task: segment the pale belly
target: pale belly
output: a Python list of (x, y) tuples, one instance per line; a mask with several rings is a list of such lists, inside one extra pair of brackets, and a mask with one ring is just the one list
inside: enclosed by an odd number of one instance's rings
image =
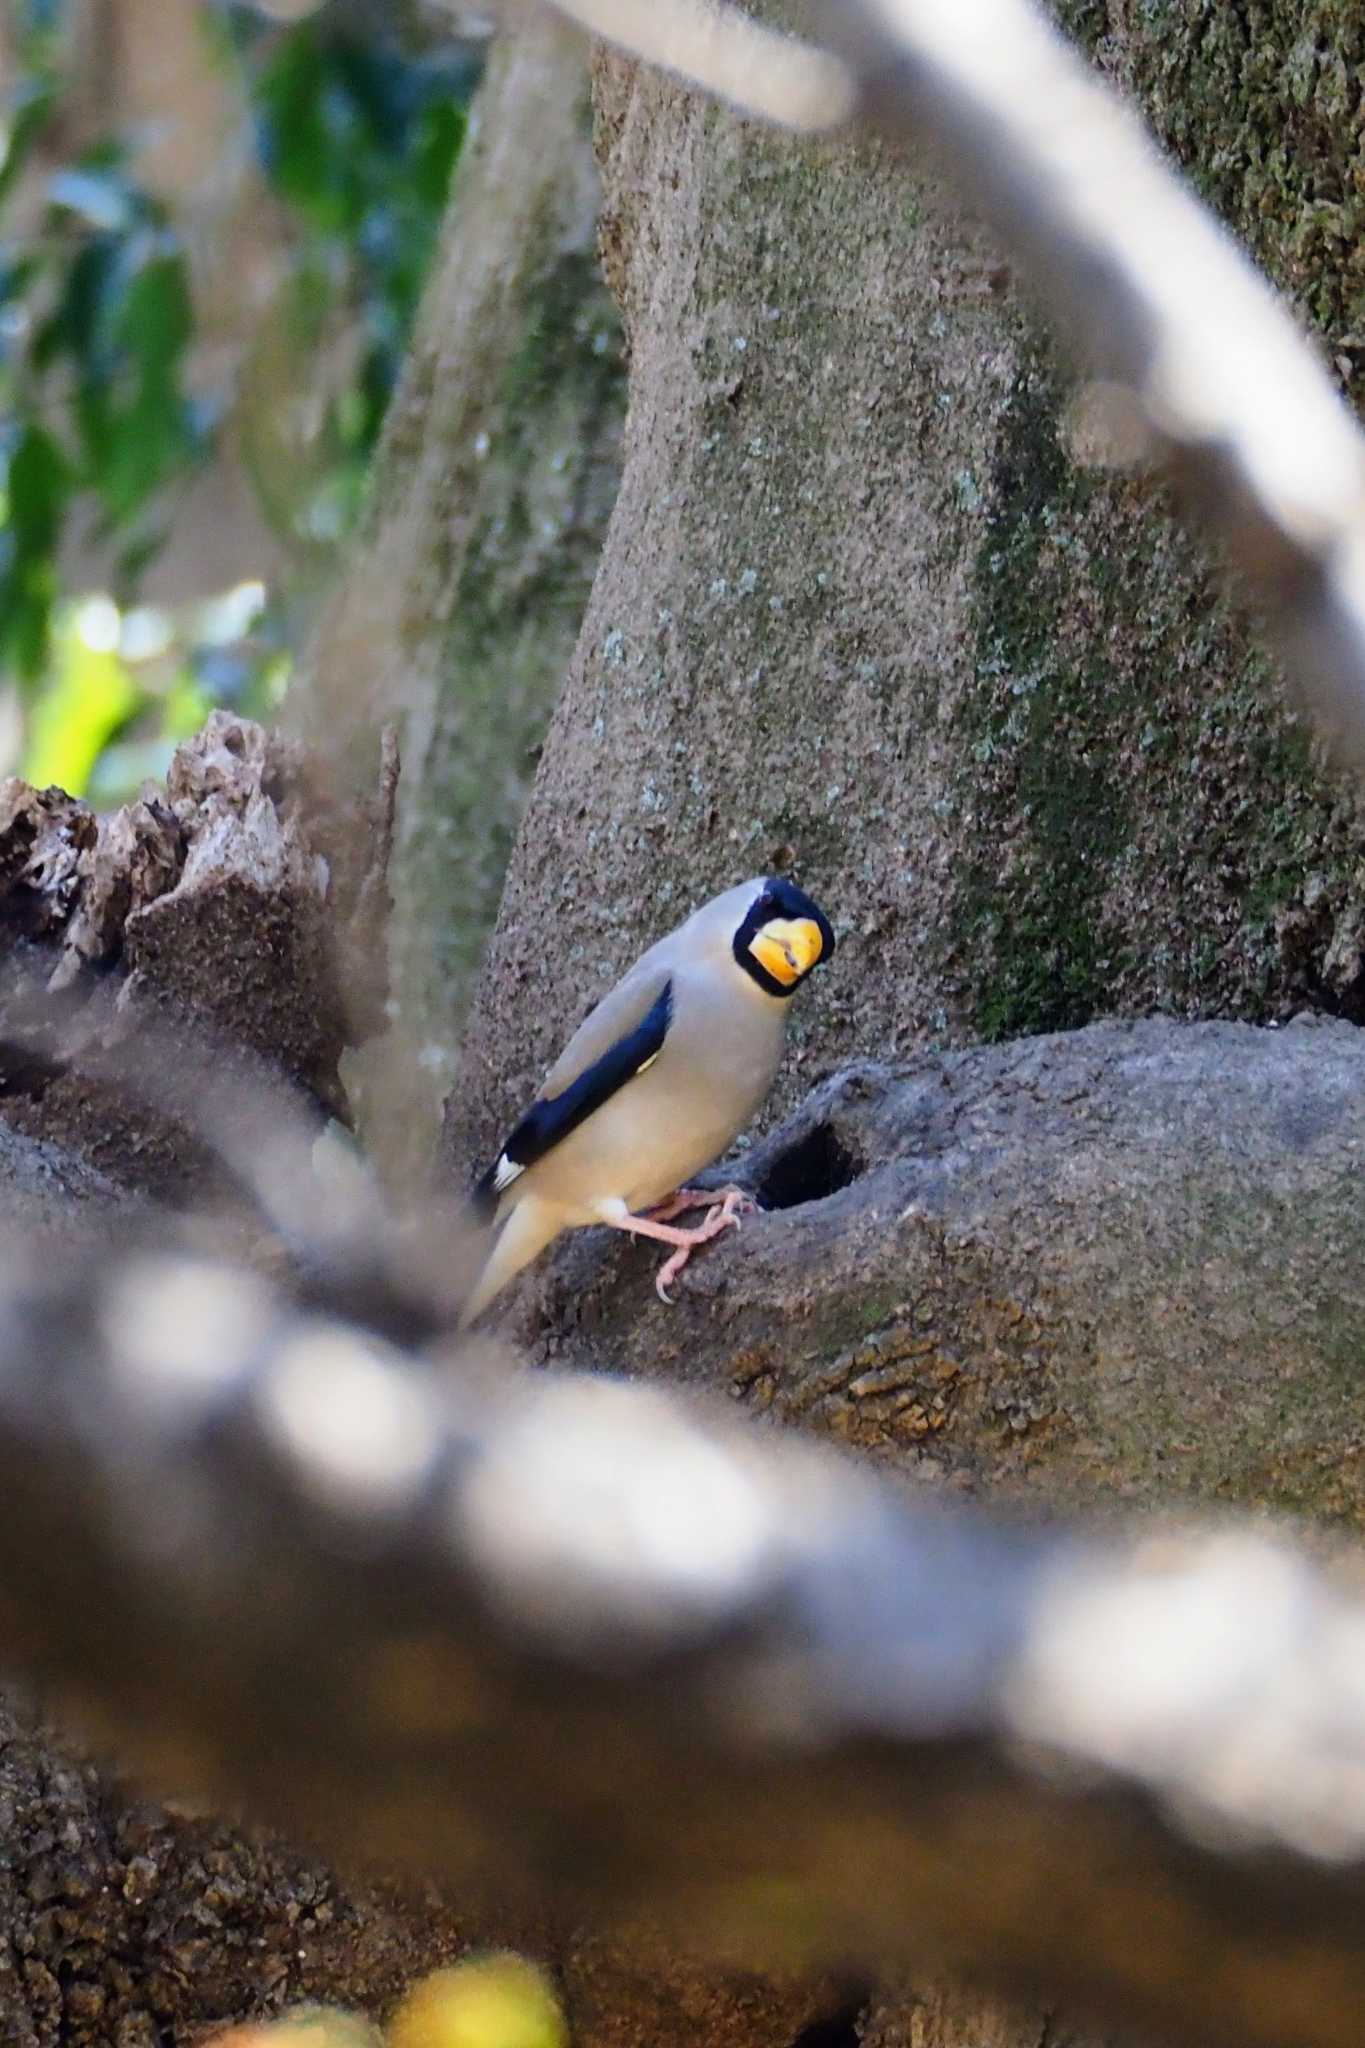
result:
[(776, 1049), (766, 1045), (749, 1051), (733, 1046), (727, 1051), (727, 1112), (707, 1114), (705, 1090), (690, 1089), (684, 1101), (667, 1078), (654, 1067), (635, 1078), (534, 1168), (535, 1197), (560, 1210), (567, 1225), (595, 1221), (602, 1198), (620, 1198), (634, 1211), (646, 1208), (668, 1196), (721, 1155), (758, 1110), (772, 1083), (777, 1066)]

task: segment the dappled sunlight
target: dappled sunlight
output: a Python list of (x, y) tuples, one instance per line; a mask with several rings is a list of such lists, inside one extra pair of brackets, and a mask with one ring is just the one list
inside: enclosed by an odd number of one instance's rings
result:
[(53, 620), (51, 668), (28, 710), (25, 744), (14, 766), (30, 782), (88, 796), (97, 809), (111, 809), (135, 796), (146, 779), (163, 779), (176, 746), (198, 729), (216, 701), (269, 715), (282, 702), (292, 664), (261, 581), (248, 581), (218, 595), (171, 608), (141, 603), (123, 611), (106, 591), (62, 605)]
[(366, 472), (398, 371), (462, 135), (478, 57), (400, 26), (374, 39), (331, 11), (289, 5), (264, 12), (205, 0), (158, 39), (136, 15), (112, 49), (132, 69), (91, 94), (92, 50), (61, 10), (20, 2), (12, 13), (16, 84), (8, 90), (0, 156), (0, 684), (5, 704), (3, 764), (112, 808), (165, 768), (171, 748), (217, 703), (260, 717), (278, 708), (301, 635), (321, 603), (363, 502)]

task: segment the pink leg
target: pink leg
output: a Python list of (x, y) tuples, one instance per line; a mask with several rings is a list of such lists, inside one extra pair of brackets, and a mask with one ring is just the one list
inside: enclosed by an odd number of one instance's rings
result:
[(727, 1194), (723, 1200), (711, 1208), (703, 1223), (692, 1229), (683, 1229), (655, 1220), (650, 1216), (631, 1213), (618, 1220), (603, 1218), (613, 1227), (673, 1245), (677, 1248), (655, 1276), (656, 1291), (664, 1302), (671, 1305), (672, 1297), (667, 1291), (668, 1285), (681, 1270), (696, 1247), (712, 1240), (729, 1227), (740, 1227), (731, 1193)]
[(673, 1195), (643, 1212), (655, 1221), (666, 1222), (689, 1209), (708, 1208), (718, 1204), (732, 1205), (729, 1213), (740, 1216), (757, 1213), (759, 1205), (751, 1194), (733, 1185), (728, 1185), (712, 1190), (681, 1188)]

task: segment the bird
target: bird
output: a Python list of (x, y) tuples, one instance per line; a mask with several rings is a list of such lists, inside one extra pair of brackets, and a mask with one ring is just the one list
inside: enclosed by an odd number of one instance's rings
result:
[[(766, 1097), (780, 1064), (791, 997), (815, 967), (833, 954), (836, 938), (825, 914), (809, 895), (785, 877), (759, 877), (718, 894), (647, 950), (578, 1027), (470, 1198), (475, 1216), (488, 1233), (486, 1253), (460, 1317), (467, 1328), (515, 1276), (564, 1231), (599, 1223), (668, 1244), (673, 1250), (655, 1278), (662, 1301), (694, 1248), (714, 1238), (758, 1205), (736, 1186), (701, 1192), (686, 1183), (725, 1151)], [(683, 1229), (673, 1218), (703, 1207), (702, 1223)]]

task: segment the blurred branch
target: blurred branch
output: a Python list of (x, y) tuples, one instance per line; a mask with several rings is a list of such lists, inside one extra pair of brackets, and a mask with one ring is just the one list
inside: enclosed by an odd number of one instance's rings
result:
[(531, 1904), (539, 1889), (561, 1910), (661, 1917), (690, 1942), (752, 1960), (922, 1961), (1079, 2001), (1189, 2040), (1354, 2048), (1365, 1989), (1365, 1602), (1359, 1577), (1315, 1567), (1264, 1535), (1235, 1528), (1085, 1538), (930, 1508), (815, 1446), (739, 1429), (673, 1398), (611, 1381), (522, 1377), (487, 1348), (438, 1369), (345, 1324), (297, 1312), (254, 1276), (157, 1252), (58, 1277), (15, 1268), (0, 1277), (0, 1495), (6, 1502), (1, 1622), (11, 1657), (68, 1684), (167, 1783), (235, 1796), (326, 1843)]
[[(1365, 759), (1365, 440), (1304, 335), (1244, 254), (1162, 161), (1141, 127), (1027, 0), (803, 0), (803, 17), (853, 76), (856, 118), (901, 141), (935, 146), (958, 183), (1002, 235), (1124, 415), (1125, 437), (1139, 429), (1231, 551), (1325, 737), (1357, 764)], [(841, 83), (818, 79), (813, 53), (757, 29), (734, 12), (638, 0), (553, 0), (565, 14), (753, 110), (804, 128), (840, 120), (848, 103)], [(807, 80), (800, 118), (784, 113), (775, 50)]]
[(637, 0), (549, 0), (556, 9), (594, 35), (610, 40), (649, 62), (680, 75), (699, 88), (729, 100), (741, 110), (801, 131), (828, 128), (846, 119), (853, 109), (852, 80), (846, 68), (830, 55), (763, 26), (733, 6), (715, 4), (717, 0), (667, 0), (663, 6), (642, 7)]

